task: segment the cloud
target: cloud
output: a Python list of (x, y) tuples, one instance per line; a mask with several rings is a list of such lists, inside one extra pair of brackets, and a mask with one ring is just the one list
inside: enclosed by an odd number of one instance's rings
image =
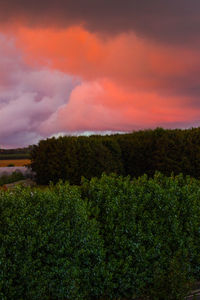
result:
[(53, 69), (58, 69), (64, 72), (79, 76), (86, 80), (92, 81), (103, 78), (108, 78), (121, 85), (144, 91), (154, 91), (167, 94), (198, 95), (200, 83), (200, 60), (199, 49), (190, 45), (184, 47), (176, 45), (168, 46), (146, 40), (138, 37), (132, 33), (124, 33), (105, 40), (96, 35), (76, 26), (64, 30), (40, 29), (39, 30), (22, 27), (17, 33), (18, 47), (23, 49), (26, 59), (27, 64), (33, 65), (36, 61)]
[(37, 142), (41, 138), (62, 132), (69, 134), (91, 131), (95, 132), (114, 131), (130, 131), (138, 129), (161, 126), (166, 127), (186, 127), (198, 124), (200, 109), (199, 95), (200, 89), (200, 58), (198, 49), (174, 45), (167, 47), (138, 37), (132, 33), (124, 33), (105, 40), (81, 27), (77, 26), (62, 30), (50, 29), (33, 29), (22, 27), (17, 30), (14, 39), (9, 38), (4, 35), (0, 36), (0, 144), (13, 146), (26, 145)]
[(25, 65), (19, 52), (15, 47), (13, 41), (5, 38), (4, 36), (0, 36), (0, 112), (0, 145), (11, 145), (15, 146), (24, 145), (34, 142), (41, 137), (40, 128), (41, 123), (48, 119), (60, 106), (67, 103), (70, 94), (72, 90), (79, 82), (70, 76), (58, 71), (54, 71), (42, 68), (38, 69), (35, 69)]
[[(46, 121), (41, 126), (41, 131), (49, 135), (58, 132), (69, 132), (104, 131), (131, 131), (134, 129), (154, 128), (162, 124), (163, 127), (174, 128), (174, 125), (182, 127), (191, 125), (194, 120), (198, 120), (199, 116), (200, 110), (192, 107), (178, 105), (183, 100), (176, 96), (172, 97), (162, 96), (153, 91), (152, 93), (133, 91), (128, 91), (107, 80), (92, 82), (84, 82), (73, 90), (68, 103), (62, 106)], [(190, 100), (186, 98), (185, 101)]]
[(200, 2), (196, 0), (181, 0), (169, 1), (155, 0), (149, 1), (143, 0), (107, 1), (81, 0), (75, 1), (67, 0), (31, 2), (14, 0), (0, 1), (0, 26), (2, 34), (0, 38), (0, 145), (14, 146), (32, 144), (39, 139), (62, 132), (71, 134), (83, 132), (130, 131), (138, 129), (160, 126), (167, 127), (186, 127), (199, 124), (200, 94), (200, 46), (199, 42), (200, 26)]
[(200, 4), (199, 0), (176, 0), (172, 1), (158, 0), (124, 0), (126, 1), (118, 0), (75, 0), (59, 0), (55, 1), (51, 0), (36, 1), (32, 2), (24, 0), (7, 0), (0, 2), (0, 20), (2, 24), (18, 23), (21, 22), (29, 26), (36, 27), (57, 27), (64, 28), (76, 25), (82, 25), (90, 31), (108, 35), (116, 34), (129, 31), (132, 31), (141, 36), (166, 42), (181, 43), (188, 41), (195, 41), (199, 39), (200, 27), (200, 20), (199, 16), (200, 10)]

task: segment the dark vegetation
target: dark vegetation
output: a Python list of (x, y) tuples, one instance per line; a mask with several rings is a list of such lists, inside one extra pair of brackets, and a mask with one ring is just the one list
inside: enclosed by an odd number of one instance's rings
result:
[(200, 178), (200, 128), (196, 128), (185, 130), (166, 130), (159, 128), (155, 130), (150, 130), (140, 131), (129, 134), (122, 134), (107, 136), (73, 137), (61, 137), (57, 139), (53, 138), (41, 141), (38, 145), (34, 146), (31, 154), (32, 164), (32, 168), (37, 174), (37, 182), (41, 184), (47, 184), (51, 181), (56, 182), (60, 179), (67, 180), (72, 184), (80, 184), (81, 175), (89, 179), (95, 176), (99, 177), (104, 172), (109, 175), (112, 172), (125, 176), (137, 177), (146, 174), (152, 177), (157, 170), (168, 176), (172, 173), (177, 174), (182, 173), (196, 178)]
[[(28, 300), (74, 300), (113, 299), (184, 300), (193, 283), (200, 280), (200, 128), (185, 130), (166, 130), (159, 128), (155, 130), (149, 130), (120, 135), (81, 137), (64, 137), (48, 139), (33, 147), (31, 152), (32, 168), (36, 175), (36, 179), (39, 184), (46, 185), (51, 181), (58, 184), (42, 189), (17, 188), (11, 192), (0, 191), (0, 299), (5, 300), (19, 299)], [(61, 179), (70, 183), (57, 182)]]
[(30, 158), (30, 153), (32, 149), (32, 146), (30, 146), (25, 148), (11, 149), (0, 149), (0, 160), (4, 160), (17, 159), (26, 159)]
[(14, 182), (25, 179), (25, 177), (20, 171), (16, 171), (11, 174), (9, 175), (4, 174), (6, 175), (0, 175), (0, 186), (4, 186), (2, 185), (12, 183)]
[(200, 181), (182, 175), (167, 177), (157, 173), (151, 180), (146, 175), (133, 180), (115, 175), (103, 175), (100, 179), (94, 178), (90, 180), (84, 179), (80, 186), (72, 186), (60, 183), (45, 190), (19, 188), (11, 193), (2, 191), (0, 195), (0, 296), (1, 300), (14, 299), (34, 300), (121, 299), (133, 299), (139, 297), (143, 299), (160, 300), (183, 300), (189, 289), (192, 282), (200, 279)]

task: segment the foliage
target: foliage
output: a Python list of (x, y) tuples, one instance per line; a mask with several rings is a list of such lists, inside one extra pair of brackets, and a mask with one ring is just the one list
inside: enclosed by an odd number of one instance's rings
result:
[(32, 148), (31, 144), (30, 146), (29, 146), (25, 148), (9, 149), (0, 149), (0, 160), (3, 159), (18, 159), (29, 158), (29, 153), (31, 152)]
[(86, 204), (81, 200), (79, 190), (75, 187), (71, 187), (67, 184), (58, 184), (56, 187), (43, 191), (18, 188), (16, 192), (1, 192), (0, 197), (0, 295), (1, 300), (24, 299), (30, 300), (61, 299), (93, 299), (102, 293), (102, 270), (104, 263), (103, 244), (98, 232), (98, 228), (95, 220), (89, 220), (86, 209)]
[(199, 181), (182, 175), (166, 177), (157, 172), (153, 178), (149, 178), (145, 175), (132, 181), (127, 177), (101, 175), (101, 179), (95, 178), (90, 180), (82, 179), (82, 185), (78, 187), (60, 183), (44, 190), (23, 188), (10, 192), (0, 191), (0, 298), (4, 300), (21, 299), (25, 300), (88, 299), (133, 299), (138, 296), (143, 299), (164, 300), (182, 300), (187, 293), (193, 280), (200, 280), (200, 186)]
[(57, 139), (53, 138), (41, 141), (38, 146), (34, 146), (31, 155), (31, 161), (32, 159), (31, 168), (36, 174), (36, 179), (39, 184), (48, 184), (51, 180), (55, 183), (59, 181), (59, 179), (67, 180), (72, 184), (80, 184), (81, 176), (83, 176), (89, 179), (95, 176), (101, 176), (102, 172), (110, 173), (115, 172), (120, 174), (122, 171), (122, 164), (120, 160), (121, 154), (119, 146), (117, 143), (112, 143), (109, 138), (101, 141), (99, 137), (91, 137), (93, 138), (85, 137), (61, 137)]
[(31, 166), (36, 175), (37, 182), (40, 184), (47, 184), (52, 180), (55, 184), (60, 179), (67, 180), (72, 184), (80, 184), (82, 175), (90, 180), (93, 177), (100, 177), (103, 171), (107, 174), (114, 172), (124, 176), (130, 175), (136, 177), (142, 176), (144, 173), (152, 177), (157, 170), (168, 176), (173, 172), (176, 174), (182, 173), (196, 178), (200, 178), (200, 128), (194, 128), (186, 130), (165, 130), (161, 128), (156, 129), (140, 131), (129, 134), (119, 134), (108, 136), (70, 137), (61, 137), (57, 139), (53, 138), (40, 141), (40, 143), (32, 147), (31, 156), (32, 163)]
[(16, 171), (14, 172), (10, 175), (5, 175), (7, 174), (0, 176), (0, 186), (2, 186), (2, 185), (11, 183), (21, 180), (25, 179), (25, 177), (20, 171)]
[(132, 299), (136, 297), (145, 297), (149, 299), (183, 300), (193, 279), (200, 279), (200, 188), (199, 181), (181, 176), (167, 178), (157, 172), (153, 179), (149, 179), (146, 175), (132, 182), (129, 177), (123, 178), (115, 175), (111, 176), (102, 175), (101, 179), (93, 178), (90, 182), (84, 179), (81, 187), (83, 199), (87, 199), (90, 215), (98, 221), (100, 228), (100, 233), (104, 240), (108, 276), (106, 280), (106, 296), (115, 299)]

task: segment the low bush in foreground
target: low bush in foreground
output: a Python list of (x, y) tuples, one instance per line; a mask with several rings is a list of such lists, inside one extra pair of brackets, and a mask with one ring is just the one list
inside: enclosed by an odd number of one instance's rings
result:
[(44, 191), (34, 191), (19, 188), (15, 193), (0, 193), (0, 299), (4, 300), (21, 299), (33, 299), (37, 300), (54, 299), (88, 299), (102, 293), (101, 280), (102, 275), (101, 270), (104, 262), (102, 241), (99, 237), (97, 225), (95, 220), (89, 220), (87, 215), (86, 206), (80, 198), (80, 194), (75, 187), (71, 187), (66, 184), (55, 188)]
[(103, 176), (99, 179), (93, 178), (90, 182), (85, 180), (81, 188), (83, 197), (88, 199), (91, 215), (99, 222), (100, 233), (103, 238), (106, 255), (106, 266), (109, 276), (106, 289), (108, 297), (132, 299), (132, 295), (150, 297), (150, 299), (183, 299), (190, 282), (194, 279), (200, 279), (200, 187), (199, 182), (189, 177), (185, 178), (181, 176), (167, 178), (158, 173), (151, 180), (145, 176), (133, 181), (128, 178), (113, 176)]
[(80, 187), (69, 186), (68, 184), (60, 184), (43, 191), (38, 190), (20, 189), (13, 193), (5, 192), (0, 193), (0, 295), (1, 299), (46, 299), (50, 300), (59, 299), (133, 299), (139, 297), (143, 299), (164, 300), (183, 300), (189, 289), (192, 282), (200, 279), (200, 185), (198, 181), (189, 177), (185, 178), (181, 175), (167, 178), (157, 172), (152, 180), (144, 176), (132, 181), (129, 177), (125, 178), (114, 175), (109, 176), (103, 175), (100, 179), (94, 178), (89, 181), (84, 179)]

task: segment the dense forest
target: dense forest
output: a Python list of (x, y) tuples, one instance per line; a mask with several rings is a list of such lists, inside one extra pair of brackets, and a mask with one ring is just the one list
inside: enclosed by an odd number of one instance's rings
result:
[(200, 128), (168, 130), (158, 128), (154, 130), (147, 130), (139, 131), (128, 134), (119, 134), (103, 136), (95, 135), (88, 137), (83, 136), (79, 137), (67, 137), (52, 138), (40, 141), (38, 145), (33, 146), (31, 151), (32, 169), (36, 174), (36, 179), (39, 184), (47, 184), (51, 181), (56, 182), (60, 179), (67, 180), (72, 184), (80, 184), (82, 176), (89, 179), (96, 176), (98, 177), (104, 172), (107, 174), (114, 173), (126, 176), (137, 177), (145, 174), (152, 176), (157, 170), (166, 175), (182, 173), (196, 178), (200, 178)]

